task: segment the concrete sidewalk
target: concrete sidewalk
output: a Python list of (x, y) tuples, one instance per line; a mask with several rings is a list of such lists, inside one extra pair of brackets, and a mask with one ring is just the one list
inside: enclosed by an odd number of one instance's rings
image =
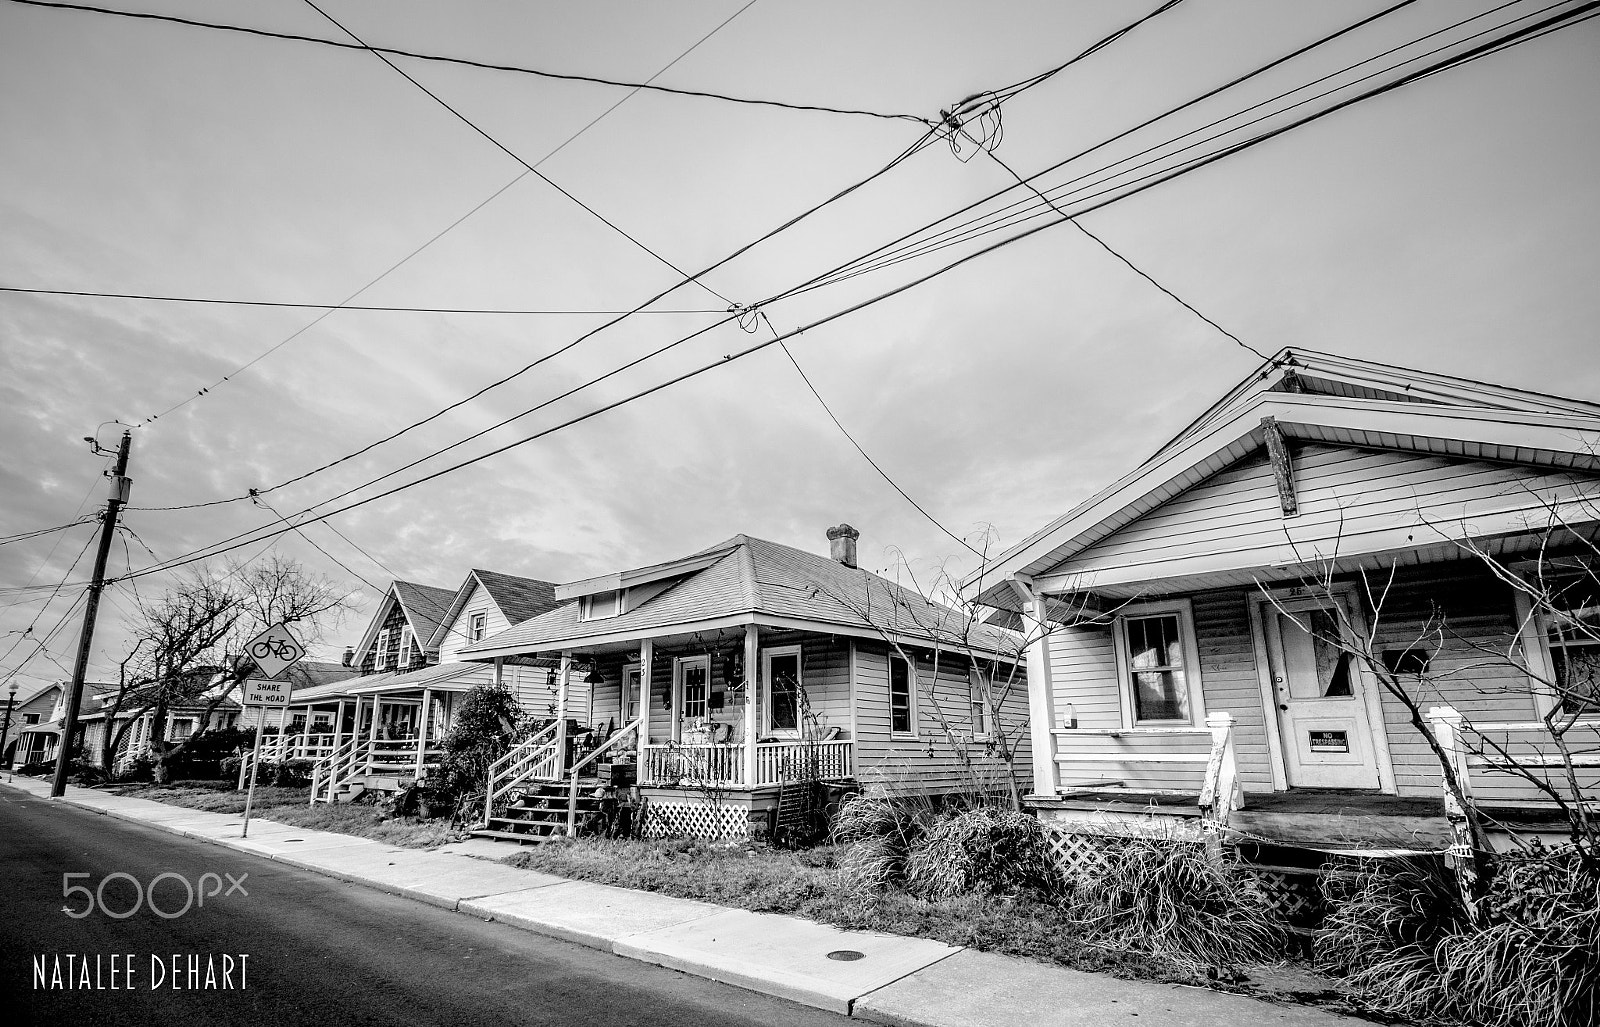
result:
[[(1019, 1023), (1073, 1027), (1126, 1022), (1144, 1027), (1196, 1027), (1200, 1025), (1326, 1027), (1366, 1023), (1319, 1010), (1184, 987), (1111, 978), (902, 936), (837, 929), (794, 917), (765, 914), (557, 877), (493, 862), (516, 850), (477, 840), (429, 850), (408, 849), (342, 834), (307, 830), (253, 818), (248, 839), (241, 837), (242, 817), (183, 808), (71, 786), (62, 800), (71, 805), (439, 906), (786, 999), (884, 1024), (932, 1027), (1013, 1027)], [(4, 784), (48, 802), (49, 782), (8, 775)]]

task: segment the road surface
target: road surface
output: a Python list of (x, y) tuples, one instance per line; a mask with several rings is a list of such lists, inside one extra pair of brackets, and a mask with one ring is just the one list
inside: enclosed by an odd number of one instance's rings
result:
[[(167, 1027), (206, 1024), (337, 1027), (358, 1024), (580, 1024), (598, 1027), (720, 1027), (845, 1024), (846, 1018), (337, 881), (257, 857), (0, 788), (0, 865), (5, 877), (0, 907), (0, 1023), (84, 1027), (155, 1023)], [(144, 903), (123, 918), (149, 884), (165, 873), (152, 892), (165, 919)], [(65, 873), (87, 874), (67, 882), (89, 890), (63, 896)], [(98, 890), (93, 911), (79, 920), (66, 913), (83, 911)], [(189, 889), (208, 894), (203, 906), (190, 900)]]

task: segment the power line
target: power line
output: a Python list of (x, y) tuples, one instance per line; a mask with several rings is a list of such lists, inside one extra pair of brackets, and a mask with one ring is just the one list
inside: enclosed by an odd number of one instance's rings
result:
[[(371, 48), (355, 33), (327, 12), (313, 0), (305, 0), (306, 4), (421, 91), (487, 141), (523, 166), (526, 170), (583, 209), (596, 219), (681, 276), (686, 275), (684, 271), (635, 236), (628, 232), (544, 174), (444, 99), (383, 54)], [(750, 0), (737, 10), (714, 29), (713, 34), (753, 5), (758, 0)], [(733, 302), (705, 283), (697, 281), (698, 286), (726, 302)]]
[[(524, 165), (524, 169), (485, 198), (349, 295), (347, 303), (373, 287), (483, 209), (530, 174), (537, 174), (536, 169), (583, 135), (648, 84), (680, 62), (724, 26), (731, 18), (720, 24), (657, 71), (651, 78), (610, 105), (530, 166)], [(186, 405), (272, 354), (320, 323), (334, 312), (329, 309), (229, 374), (140, 423), (143, 426)]]
[(314, 36), (263, 29), (258, 27), (209, 22), (169, 15), (36, 0), (10, 0), (22, 5), (169, 23), (204, 29), (245, 34), (265, 38), (308, 43), (348, 50), (367, 50), (396, 57), (540, 77), (553, 80), (578, 82), (693, 98), (710, 99), (737, 104), (769, 107), (800, 112), (812, 112), (908, 121), (929, 125), (931, 121), (923, 116), (737, 96), (710, 91), (655, 85), (652, 80), (638, 83), (580, 74), (555, 72), (541, 69), (418, 52), (391, 47), (371, 46)]
[[(993, 231), (1023, 223), (1041, 215), (1047, 204), (1020, 200), (998, 210), (947, 229), (921, 242), (905, 245), (907, 241), (942, 223), (994, 200), (1017, 187), (1013, 184), (944, 217), (903, 235), (865, 257), (840, 266), (814, 279), (803, 291), (846, 280), (850, 278), (988, 234)], [(1085, 173), (1064, 184), (1046, 190), (1060, 195), (1067, 186), (1161, 149), (1186, 137), (1227, 122), (1315, 85), (1343, 75), (1359, 67), (1395, 53), (1516, 4), (1520, 0), (1510, 0), (1491, 11), (1475, 15), (1423, 36), (1284, 92), (1239, 111), (1221, 117), (1172, 139), (1156, 144), (1097, 171)], [(1420, 56), (1403, 59), (1392, 66), (1349, 83), (1345, 83), (1276, 111), (1272, 111), (1242, 125), (1238, 125), (1170, 154), (1148, 160), (1118, 174), (1125, 174), (1151, 165), (1266, 120), (1415, 61), (1443, 52), (1464, 42), (1503, 28), (1519, 19), (1508, 22), (1462, 40), (1453, 41)], [(1218, 92), (1264, 71), (1347, 32), (1348, 27), (1216, 89), (1211, 90), (1111, 138), (1098, 143), (1024, 179), (1026, 185), (1129, 134), (1214, 95)], [(1365, 20), (1369, 22), (1407, 5), (1412, 0), (1406, 0)], [(1154, 173), (1126, 184), (1135, 184), (1157, 177), (1158, 173)], [(1519, 17), (1533, 17), (1561, 5), (1555, 4), (1533, 14)], [(1436, 68), (1426, 73), (1430, 75), (1444, 68)], [(1082, 192), (1086, 185), (1072, 192)]]
[[(940, 268), (766, 341), (755, 343), (713, 362), (680, 374), (515, 441), (418, 478), (308, 519), (322, 520), (420, 485), (668, 388), (730, 362), (852, 314), (924, 284), (985, 255), (1061, 224), (1063, 217), (1024, 230), (954, 260)], [(1273, 128), (1154, 177), (1121, 194), (1100, 200), (1097, 204), (1078, 212), (1075, 217), (1132, 196), (1320, 119), (1359, 102), (1387, 93), (1473, 57), (1474, 52), (1486, 48), (1504, 48), (1507, 42), (1560, 23), (1571, 23), (1571, 18), (1600, 6), (1600, 0), (1595, 0), (1572, 11), (1450, 57), (1285, 124)], [(200, 560), (273, 536), (259, 535), (253, 539), (237, 536), (140, 573), (153, 573)], [(260, 528), (245, 534), (256, 535)]]
[(1262, 360), (1270, 363), (1272, 358), (1249, 344), (1205, 314), (1136, 265), (1124, 255), (1063, 210), (1030, 183), (1025, 181), (1017, 172), (991, 149), (986, 149), (987, 154), (1020, 184), (1025, 185), (1060, 214), (1068, 219), (1075, 228), (1156, 288), (1218, 331), (1236, 344)]
[[(902, 498), (944, 534), (976, 555), (983, 555), (963, 539), (953, 533), (902, 488), (861, 445), (843, 424), (817, 389), (786, 343), (780, 340), (780, 348), (802, 380), (832, 422), (863, 458)], [(762, 317), (775, 338), (779, 333), (764, 312)]]
[[(346, 303), (322, 303), (185, 296), (154, 294), (0, 286), (0, 292), (18, 294), (111, 299), (187, 304), (217, 305), (310, 310), (478, 315), (596, 316), (621, 314), (629, 311), (607, 309), (451, 308), (447, 307), (358, 305)], [(659, 315), (686, 315), (719, 313), (718, 308), (672, 309), (635, 311), (642, 314)]]
[(89, 523), (91, 519), (80, 518), (65, 524), (45, 528), (35, 529), (7, 536), (0, 537), (0, 545), (23, 541), (71, 528), (85, 523)]

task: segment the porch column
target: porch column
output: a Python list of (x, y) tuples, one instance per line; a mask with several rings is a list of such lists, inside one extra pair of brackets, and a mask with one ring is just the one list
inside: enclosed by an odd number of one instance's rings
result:
[(745, 630), (744, 652), (745, 706), (743, 781), (748, 788), (757, 785), (757, 708), (759, 669), (759, 644), (758, 629), (755, 624), (748, 624)]
[(1031, 579), (1014, 576), (1009, 583), (1022, 603), (1024, 637), (1029, 640), (1026, 649), (1034, 794), (1049, 796), (1057, 795), (1058, 767), (1056, 763), (1053, 730), (1058, 726), (1054, 694), (1049, 671), (1048, 637), (1049, 631), (1045, 601), (1033, 592)]
[(566, 731), (567, 703), (572, 665), (572, 652), (564, 649), (561, 654), (559, 674), (557, 704), (557, 726), (555, 739), (557, 747), (557, 768), (559, 773), (564, 774), (566, 770), (567, 756), (567, 735)]
[(340, 748), (343, 740), (343, 717), (345, 710), (345, 700), (342, 699), (337, 702), (337, 710), (334, 725), (335, 727), (333, 743), (333, 750), (336, 751)]
[(638, 714), (641, 720), (638, 736), (638, 753), (637, 782), (646, 783), (649, 763), (646, 747), (650, 741), (652, 685), (653, 639), (645, 638), (640, 643), (640, 664)]
[(428, 744), (428, 737), (431, 720), (431, 689), (425, 688), (423, 692), (421, 716), (417, 744), (417, 749), (415, 766), (416, 776), (420, 778), (424, 772), (425, 755)]
[(502, 687), (504, 682), (503, 667), (503, 657), (496, 656), (493, 660), (493, 683), (496, 688)]
[(367, 767), (370, 772), (377, 738), (380, 716), (381, 701), (378, 695), (374, 694), (372, 700), (371, 722), (368, 739)]

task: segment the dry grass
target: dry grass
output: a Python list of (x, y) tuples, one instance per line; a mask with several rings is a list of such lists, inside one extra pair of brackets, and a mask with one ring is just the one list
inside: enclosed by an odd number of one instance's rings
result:
[(508, 863), (562, 876), (758, 911), (789, 914), (848, 929), (863, 929), (937, 940), (953, 945), (1002, 953), (1088, 971), (1110, 972), (1122, 977), (1204, 984), (1205, 974), (1085, 941), (1082, 930), (1056, 906), (1025, 896), (970, 895), (944, 900), (922, 899), (895, 888), (865, 888), (851, 885), (840, 871), (850, 851), (841, 845), (798, 851), (691, 841), (629, 841), (583, 839), (549, 843), (517, 853)]
[(1600, 1021), (1600, 879), (1575, 851), (1500, 858), (1496, 877), (1478, 923), (1470, 922), (1446, 870), (1436, 861), (1364, 867), (1335, 898), (1336, 906), (1318, 933), (1317, 948), (1325, 967), (1344, 974), (1348, 986), (1374, 1010), (1427, 1023), (1467, 1023), (1498, 1027), (1586, 1027)]
[[(295, 827), (353, 835), (405, 847), (430, 848), (450, 842), (458, 835), (450, 829), (448, 821), (387, 816), (377, 804), (309, 805), (309, 789), (257, 786), (251, 815)], [(246, 798), (245, 791), (234, 791), (229, 782), (177, 782), (170, 786), (126, 785), (115, 788), (115, 793), (210, 812), (243, 814)]]

